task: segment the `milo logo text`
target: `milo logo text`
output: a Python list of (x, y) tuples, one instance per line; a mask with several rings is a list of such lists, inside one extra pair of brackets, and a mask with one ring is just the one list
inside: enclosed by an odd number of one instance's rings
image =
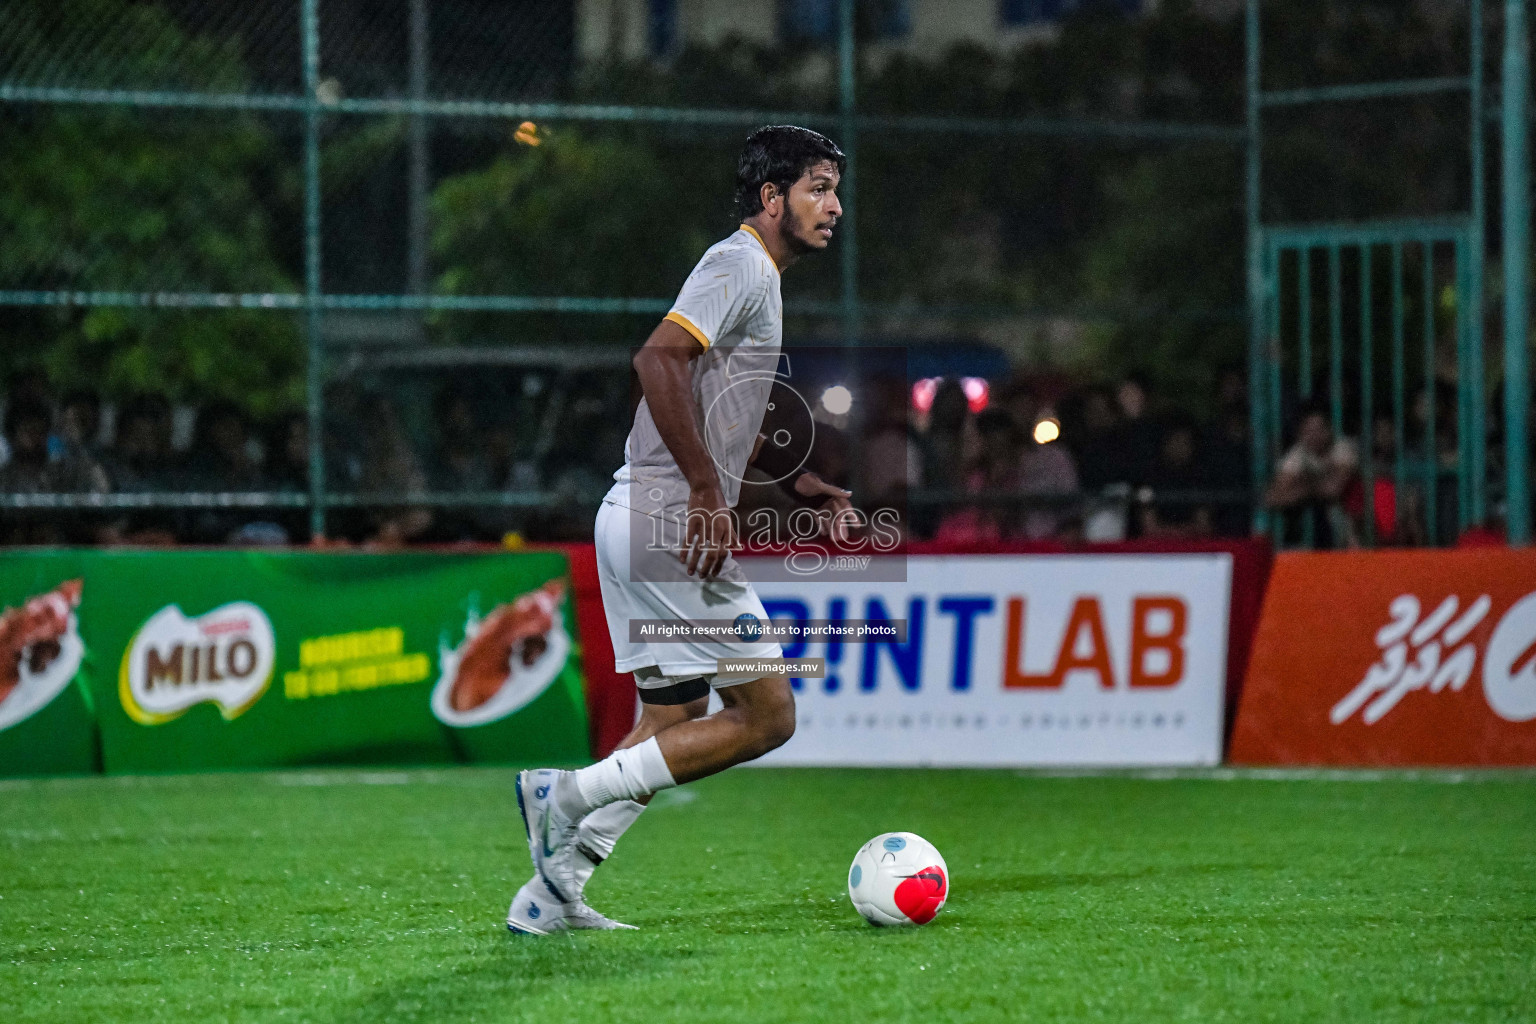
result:
[(148, 726), (170, 721), (198, 702), (216, 703), (225, 719), (233, 719), (249, 708), (265, 692), (274, 671), (275, 645), (271, 622), (260, 608), (248, 602), (232, 602), (196, 618), (188, 618), (177, 605), (166, 606), (149, 618), (139, 630), (125, 653), (120, 672), (119, 689), (123, 706), (132, 719)]

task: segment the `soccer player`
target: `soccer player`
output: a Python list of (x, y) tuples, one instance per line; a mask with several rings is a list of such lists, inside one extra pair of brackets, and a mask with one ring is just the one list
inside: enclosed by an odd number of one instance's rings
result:
[[(638, 724), (609, 758), (577, 771), (543, 769), (520, 772), (516, 790), (536, 873), (515, 896), (507, 920), (511, 931), (538, 934), (574, 928), (626, 928), (589, 908), (582, 897), (585, 883), (655, 793), (761, 756), (788, 741), (796, 725), (789, 679), (781, 675), (742, 680), (717, 674), (720, 658), (780, 659), (783, 650), (750, 628), (768, 617), (732, 553), (737, 541), (732, 516), (747, 465), (755, 460), (801, 505), (816, 508), (835, 537), (850, 507), (849, 494), (801, 468), (801, 460), (759, 435), (779, 361), (782, 333), (781, 271), (802, 256), (827, 248), (842, 210), (835, 192), (847, 160), (831, 140), (804, 128), (774, 125), (752, 133), (737, 164), (736, 201), (743, 220), (737, 232), (708, 249), (685, 283), (674, 305), (633, 359), (643, 392), (616, 481), (598, 512), (595, 541), (602, 595), (619, 671), (633, 671), (643, 707)], [(631, 636), (631, 620), (746, 623), (735, 637), (637, 643)], [(712, 686), (725, 706), (706, 716)]]

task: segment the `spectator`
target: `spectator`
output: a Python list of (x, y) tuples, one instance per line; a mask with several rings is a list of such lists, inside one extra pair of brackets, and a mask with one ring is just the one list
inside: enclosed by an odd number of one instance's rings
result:
[(267, 454), (265, 474), (270, 486), (277, 490), (288, 492), (307, 493), (309, 488), (308, 416), (301, 412), (294, 412), (282, 416), (270, 431), (265, 447)]
[[(1422, 545), (1425, 539), (1421, 489), (1406, 481), (1401, 493), (1397, 488), (1396, 425), (1391, 414), (1379, 414), (1373, 420), (1371, 453), (1374, 541), (1377, 546)], [(1363, 540), (1366, 534), (1365, 488), (1363, 478), (1357, 477), (1349, 486), (1343, 504), (1349, 514), (1353, 535)]]
[[(244, 413), (230, 402), (213, 402), (199, 412), (193, 430), (193, 439), (183, 476), (183, 485), (188, 491), (221, 493), (262, 491), (266, 488), (258, 464), (252, 454), (249, 426)], [(185, 539), (194, 543), (283, 543), (287, 536), (277, 537), (270, 532), (277, 527), (268, 521), (268, 515), (234, 508), (199, 508), (187, 511)], [(267, 528), (234, 536), (255, 520), (266, 522)]]
[[(1438, 536), (1427, 538), (1431, 544), (1448, 545), (1454, 543), (1460, 530), (1459, 521), (1460, 505), (1454, 480), (1459, 461), (1457, 426), (1457, 392), (1454, 384), (1436, 379), (1431, 385), (1417, 392), (1414, 398), (1408, 427), (1412, 441), (1405, 455), (1408, 478), (1425, 487), (1425, 497), (1421, 500), (1427, 517), (1430, 484), (1433, 480)], [(1429, 444), (1430, 416), (1434, 417), (1433, 447)]]
[[(32, 399), (12, 399), (7, 405), (4, 422), (4, 435), (10, 459), (0, 468), (0, 495), (34, 494), (49, 491), (47, 442), (50, 417), (48, 408)], [(10, 544), (58, 544), (63, 540), (55, 514), (35, 510), (27, 511), (6, 509), (0, 519), (6, 525), (0, 532), (0, 540)]]
[(1314, 546), (1325, 549), (1351, 546), (1353, 538), (1349, 519), (1341, 503), (1345, 493), (1358, 474), (1359, 458), (1355, 445), (1347, 439), (1335, 437), (1326, 412), (1315, 406), (1304, 409), (1299, 420), (1296, 442), (1281, 459), (1264, 498), (1268, 507), (1282, 512), (1285, 518), (1285, 535), (1288, 541), (1306, 540), (1309, 534)]
[[(426, 475), (433, 491), (445, 492), (482, 492), (493, 489), (492, 471), (475, 403), (468, 391), (455, 381), (442, 386), (434, 397), (432, 406), (435, 443)], [(453, 543), (488, 539), (491, 529), (487, 522), (501, 510), (470, 506), (436, 510), (429, 538), (438, 543)]]
[(908, 414), (910, 408), (908, 386), (902, 378), (883, 376), (871, 381), (862, 441), (862, 473), (855, 487), (855, 498), (868, 509), (884, 505), (903, 505), (909, 489), (923, 486), (922, 454)]
[[(127, 399), (117, 414), (113, 447), (106, 453), (106, 470), (114, 491), (134, 493), (175, 491), (182, 482), (171, 445), (172, 415), (169, 402), (160, 394), (142, 393)], [(171, 509), (140, 510), (113, 521), (104, 529), (103, 542), (157, 545), (175, 544), (180, 524), (178, 517)]]
[[(964, 489), (968, 494), (996, 496), (1000, 492), (1017, 492), (1019, 484), (1020, 440), (1012, 419), (1003, 409), (988, 409), (977, 418), (975, 424), (978, 451), (966, 475)], [(995, 542), (1013, 534), (1018, 509), (1014, 505), (988, 501), (954, 508), (943, 517), (935, 535), (937, 540), (961, 543)]]
[(0, 469), (0, 492), (12, 494), (34, 494), (52, 490), (46, 478), (49, 464), (48, 441), (51, 416), (48, 407), (33, 399), (13, 399), (7, 403), (4, 424), (5, 437), (10, 458)]
[(557, 384), (559, 419), (550, 436), (542, 439), (542, 449), (525, 452), (520, 459), (516, 450), (509, 451), (500, 484), (512, 490), (527, 491), (540, 489), (546, 479), (551, 489), (569, 495), (605, 493), (613, 482), (613, 467), (622, 463), (628, 428), (628, 395), (623, 376), (586, 371), (563, 376)]
[(1096, 494), (1115, 481), (1113, 475), (1117, 461), (1112, 449), (1113, 437), (1119, 421), (1113, 397), (1105, 387), (1092, 387), (1076, 400), (1063, 404), (1063, 433), (1074, 455), (1074, 461), (1083, 489)]
[(937, 386), (929, 412), (927, 428), (922, 437), (923, 458), (922, 477), (928, 487), (945, 490), (960, 490), (965, 486), (968, 468), (973, 465), (978, 453), (978, 441), (969, 408), (969, 402), (959, 380), (945, 378)]
[[(12, 405), (39, 406), (52, 411), (52, 394), (47, 376), (38, 368), (29, 368), (17, 372), (10, 382), (5, 404), (7, 411)], [(10, 459), (9, 442), (0, 433), (0, 466), (5, 465)]]
[(1019, 449), (1016, 490), (1023, 496), (1044, 499), (1032, 504), (1025, 503), (1018, 531), (1026, 539), (1037, 540), (1055, 537), (1069, 521), (1080, 518), (1080, 510), (1062, 500), (1080, 492), (1076, 465), (1069, 450), (1056, 439), (1042, 443), (1036, 441), (1036, 425), (1041, 420), (1042, 408), (1038, 395), (1030, 388), (1021, 386), (1012, 389), (1005, 400)]
[(186, 460), (185, 479), (192, 490), (233, 492), (259, 490), (264, 485), (258, 462), (252, 455), (250, 428), (244, 413), (230, 402), (213, 402), (199, 412), (194, 425), (192, 444)]
[[(1229, 366), (1218, 375), (1218, 409), (1214, 421), (1197, 439), (1200, 464), (1206, 468), (1207, 485), (1216, 491), (1249, 496), (1253, 489), (1251, 420), (1245, 380), (1240, 369)], [(1221, 536), (1235, 537), (1246, 535), (1250, 530), (1252, 518), (1251, 504), (1246, 497), (1242, 501), (1222, 500), (1213, 505), (1215, 532)]]
[[(926, 428), (921, 437), (921, 477), (926, 489), (951, 493), (964, 491), (968, 469), (975, 464), (979, 443), (970, 412), (968, 399), (959, 380), (945, 378), (939, 382), (929, 409)], [(927, 506), (914, 510), (913, 523), (918, 533), (925, 535), (931, 534), (944, 514), (944, 507)]]
[(456, 385), (448, 383), (438, 391), (432, 404), (434, 432), (437, 440), (428, 474), (434, 490), (455, 492), (489, 490), (493, 485), (490, 466), (481, 439), (484, 433), (477, 421), (474, 405), (469, 395)]
[[(21, 398), (9, 402), (5, 415), (4, 433), (10, 455), (9, 461), (0, 468), (0, 494), (81, 493), (105, 493), (110, 484), (100, 466), (82, 456), (68, 455), (55, 460), (49, 457), (50, 409), (34, 398)], [(4, 538), (8, 543), (55, 544), (82, 539), (82, 520), (77, 513), (38, 510), (34, 512), (7, 512), (4, 518), (12, 523)]]
[(1149, 415), (1150, 391), (1147, 379), (1139, 373), (1132, 373), (1117, 387), (1115, 395), (1119, 420), (1106, 436), (1103, 454), (1106, 463), (1101, 471), (1109, 483), (1123, 483), (1135, 487), (1147, 484), (1159, 455), (1160, 439), (1156, 425)]
[(179, 481), (171, 443), (172, 415), (168, 401), (159, 394), (142, 393), (129, 398), (119, 410), (116, 419), (114, 443), (107, 453), (108, 472), (117, 491), (135, 492), (172, 489)]
[[(264, 473), (268, 488), (282, 493), (307, 495), (309, 491), (308, 417), (304, 412), (294, 412), (281, 417), (269, 431), (265, 447), (267, 455)], [(282, 530), (288, 543), (295, 543), (309, 536), (309, 509), (300, 507), (271, 510), (268, 515)]]
[(1158, 458), (1152, 471), (1153, 498), (1140, 507), (1141, 533), (1148, 537), (1187, 538), (1211, 536), (1214, 531), (1214, 512), (1209, 504), (1193, 500), (1190, 492), (1209, 490), (1210, 482), (1203, 454), (1198, 451), (1195, 425), (1188, 417), (1180, 416), (1171, 420), (1165, 427)]
[(102, 419), (100, 398), (95, 391), (88, 389), (76, 389), (67, 394), (60, 405), (59, 426), (57, 441), (60, 454), (70, 454), (99, 463), (102, 456), (100, 437)]
[[(423, 492), (427, 485), (427, 479), (394, 406), (382, 396), (376, 396), (364, 403), (363, 416), (364, 459), (359, 486), (365, 493), (406, 495)], [(369, 519), (370, 532), (368, 542), (384, 546), (395, 546), (421, 538), (431, 526), (434, 518), (431, 510), (421, 506), (393, 505), (375, 509)]]

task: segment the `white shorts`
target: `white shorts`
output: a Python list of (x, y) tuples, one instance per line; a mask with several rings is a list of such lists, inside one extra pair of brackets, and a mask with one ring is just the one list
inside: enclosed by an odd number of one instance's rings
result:
[[(654, 620), (696, 622), (706, 620), (736, 620), (744, 614), (763, 624), (769, 620), (762, 604), (735, 558), (728, 557), (720, 573), (710, 581), (688, 576), (682, 562), (670, 551), (650, 551), (642, 548), (632, 557), (631, 531), (643, 531), (641, 538), (650, 535), (653, 518), (604, 500), (596, 517), (595, 536), (597, 564), (603, 603), (613, 645), (616, 671), (629, 672), (653, 668), (655, 672), (640, 672), (635, 681), (642, 688), (659, 688), (702, 677), (714, 687), (730, 686), (745, 679), (716, 680), (720, 658), (776, 659), (783, 657), (781, 645), (772, 641), (745, 642), (711, 638), (682, 641), (647, 642), (631, 639), (631, 620)], [(633, 557), (642, 558), (641, 572), (634, 572)]]

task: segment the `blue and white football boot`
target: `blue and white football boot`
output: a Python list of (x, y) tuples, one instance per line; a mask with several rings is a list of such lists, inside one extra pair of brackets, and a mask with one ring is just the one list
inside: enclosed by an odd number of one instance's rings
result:
[(507, 924), (509, 931), (518, 934), (545, 935), (560, 931), (589, 930), (635, 930), (635, 926), (615, 921), (596, 911), (579, 898), (575, 903), (563, 904), (552, 897), (541, 876), (536, 874), (527, 881), (513, 899), (508, 911)]
[(579, 900), (574, 903), (563, 903), (550, 895), (550, 890), (538, 874), (523, 884), (507, 909), (507, 930), (518, 935), (550, 935), (554, 932), (583, 932), (590, 929), (599, 932), (616, 932), (620, 930), (635, 930), (633, 924), (625, 924), (588, 907), (586, 901)]
[(517, 799), (528, 840), (530, 854), (535, 870), (547, 885), (550, 894), (562, 903), (576, 902), (580, 897), (581, 882), (578, 878), (577, 836), (579, 821), (567, 817), (561, 810), (555, 797), (555, 783), (563, 773), (552, 768), (520, 771), (515, 784)]
[(544, 935), (566, 930), (570, 927), (565, 905), (551, 895), (541, 876), (535, 874), (518, 892), (510, 905), (507, 918), (507, 930), (516, 934)]

